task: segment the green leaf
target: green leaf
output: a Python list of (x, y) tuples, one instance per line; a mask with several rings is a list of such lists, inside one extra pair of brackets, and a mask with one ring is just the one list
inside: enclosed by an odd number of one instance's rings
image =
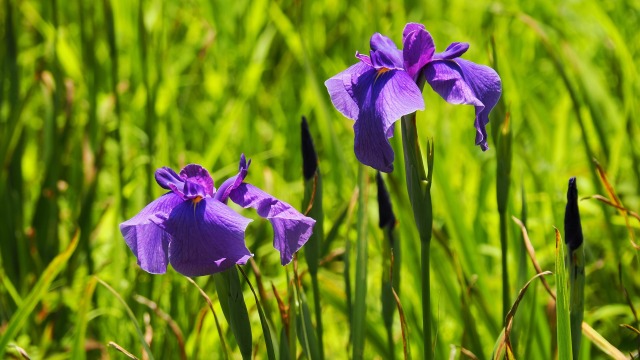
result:
[(15, 337), (35, 308), (48, 291), (51, 284), (56, 277), (66, 264), (68, 260), (75, 250), (77, 246), (79, 238), (79, 232), (76, 232), (72, 240), (65, 250), (53, 259), (51, 262), (40, 276), (39, 279), (29, 294), (18, 309), (16, 313), (12, 316), (4, 333), (0, 338), (0, 359), (6, 353), (8, 343)]
[(556, 240), (555, 277), (556, 279), (556, 297), (557, 336), (558, 356), (558, 360), (568, 360), (572, 359), (572, 345), (571, 329), (569, 307), (569, 301), (567, 281), (566, 271), (564, 259), (564, 246), (559, 231), (555, 228)]
[(351, 331), (353, 348), (353, 359), (362, 359), (364, 355), (365, 334), (366, 312), (367, 282), (367, 265), (368, 253), (366, 209), (367, 189), (366, 169), (363, 165), (359, 165), (358, 172), (358, 186), (359, 190), (358, 199), (357, 226), (356, 257), (355, 284), (355, 295), (353, 308), (352, 327)]
[[(216, 278), (216, 287), (223, 312), (228, 321), (242, 355), (243, 359), (251, 359), (252, 351), (252, 332), (248, 312), (241, 288), (238, 272), (236, 268), (232, 268), (213, 276)], [(226, 302), (227, 311), (226, 313), (222, 304)]]

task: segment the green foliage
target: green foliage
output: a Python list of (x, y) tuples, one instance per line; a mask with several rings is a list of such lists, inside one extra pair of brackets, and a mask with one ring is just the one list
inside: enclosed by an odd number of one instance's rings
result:
[[(522, 247), (519, 229), (511, 221), (499, 222), (502, 210), (507, 220), (525, 207), (527, 228), (542, 271), (555, 269), (552, 225), (562, 226), (566, 179), (577, 175), (581, 195), (606, 194), (591, 158), (598, 158), (626, 209), (640, 211), (639, 42), (640, 5), (635, 1), (527, 1), (485, 0), (362, 2), (327, 0), (310, 1), (224, 0), (55, 1), (3, 0), (0, 7), (0, 247), (0, 351), (16, 357), (18, 347), (34, 358), (106, 357), (116, 352), (107, 345), (112, 341), (138, 357), (148, 348), (158, 358), (175, 358), (181, 347), (165, 320), (134, 299), (136, 294), (151, 300), (181, 328), (187, 358), (242, 356), (296, 358), (324, 352), (325, 359), (345, 358), (355, 350), (365, 358), (391, 358), (380, 301), (384, 268), (384, 235), (377, 225), (375, 191), (364, 192), (358, 208), (358, 164), (353, 153), (353, 123), (334, 110), (322, 82), (355, 62), (354, 51), (368, 52), (368, 40), (375, 31), (390, 36), (398, 45), (406, 21), (424, 22), (440, 50), (456, 40), (472, 45), (463, 58), (488, 66), (498, 59), (509, 115), (509, 143), (494, 142), (501, 127), (495, 126), (487, 153), (474, 146), (473, 107), (448, 105), (426, 86), (426, 110), (416, 114), (420, 149), (432, 138), (435, 157), (431, 190), (433, 226), (430, 285), (435, 360), (472, 351), (480, 360), (489, 358), (503, 325), (501, 246), (501, 227), (509, 243), (506, 261), (512, 292), (536, 274)], [(237, 341), (228, 322), (220, 315), (221, 341), (212, 313), (198, 289), (170, 268), (165, 275), (150, 275), (138, 268), (117, 227), (164, 191), (154, 183), (153, 170), (198, 162), (210, 170), (217, 184), (236, 171), (240, 152), (253, 160), (247, 181), (292, 204), (302, 204), (305, 194), (300, 153), (299, 116), (307, 116), (319, 156), (325, 233), (318, 259), (316, 294), (304, 255), (284, 269), (273, 246), (271, 225), (248, 211), (243, 215), (256, 218), (247, 231), (247, 245), (255, 255), (255, 267), (244, 266), (261, 304), (254, 306), (247, 280), (238, 280), (233, 291), (247, 303), (243, 325), (251, 329), (251, 341)], [(608, 359), (600, 349), (612, 345), (623, 354), (638, 352), (638, 334), (619, 324), (640, 328), (635, 312), (640, 296), (639, 262), (623, 217), (613, 208), (591, 199), (579, 202), (585, 236), (584, 321), (598, 332), (583, 336), (579, 359)], [(407, 327), (406, 338), (415, 358), (423, 358), (421, 252), (403, 172), (402, 141), (398, 123), (392, 143), (396, 152), (396, 171), (386, 178), (399, 222), (396, 231), (402, 244), (402, 290), (399, 295)], [(561, 344), (556, 336), (553, 300), (535, 281), (520, 302), (510, 337), (515, 358), (550, 359)], [(211, 276), (194, 279), (211, 300), (216, 313), (229, 312)], [(403, 357), (401, 324), (396, 315), (393, 326), (395, 359)], [(497, 162), (500, 150), (510, 161), (508, 182), (495, 177), (508, 169)], [(322, 321), (322, 349), (312, 349), (318, 321)], [(364, 167), (361, 180), (370, 184), (375, 172)], [(492, 113), (490, 123), (502, 124), (504, 115)], [(113, 292), (96, 283), (96, 277), (111, 285)], [(287, 277), (298, 266), (296, 285)], [(638, 230), (638, 222), (630, 217), (631, 231)], [(365, 265), (355, 253), (368, 254)], [(358, 333), (350, 334), (351, 325), (358, 323)], [(274, 344), (272, 355), (262, 342)], [(77, 239), (77, 249), (66, 252)]]

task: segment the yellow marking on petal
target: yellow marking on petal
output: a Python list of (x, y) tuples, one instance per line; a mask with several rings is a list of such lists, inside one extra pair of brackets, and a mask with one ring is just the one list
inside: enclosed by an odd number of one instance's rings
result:
[(197, 204), (203, 199), (201, 196), (197, 196), (196, 198), (192, 199), (194, 213), (194, 217), (195, 216)]
[(374, 83), (375, 83), (380, 76), (381, 75), (391, 70), (391, 69), (382, 67), (384, 68), (377, 70), (376, 78), (375, 76)]

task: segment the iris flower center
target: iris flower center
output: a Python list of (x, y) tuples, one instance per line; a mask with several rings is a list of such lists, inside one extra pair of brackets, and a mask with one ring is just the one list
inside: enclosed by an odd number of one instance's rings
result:
[(194, 205), (200, 202), (203, 198), (201, 196), (197, 196), (191, 201), (195, 204)]
[(391, 69), (384, 67), (377, 70), (376, 76), (374, 80), (374, 82), (383, 74), (391, 70)]

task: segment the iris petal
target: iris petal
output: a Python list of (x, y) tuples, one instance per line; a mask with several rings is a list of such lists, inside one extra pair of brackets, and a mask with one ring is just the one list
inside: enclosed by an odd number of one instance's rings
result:
[(173, 193), (167, 193), (149, 204), (136, 215), (132, 218), (120, 224), (120, 230), (128, 246), (136, 257), (138, 265), (144, 270), (153, 274), (162, 274), (166, 272), (168, 261), (168, 247), (172, 240), (171, 236), (156, 224), (160, 218), (166, 217), (172, 210), (176, 206), (184, 201), (181, 197)]
[(173, 238), (168, 247), (169, 261), (175, 270), (187, 276), (199, 276), (211, 274), (225, 270), (236, 264), (244, 264), (252, 255), (246, 247), (244, 240), (244, 232), (251, 220), (241, 216), (224, 204), (211, 198), (205, 198), (198, 202), (186, 201), (176, 206), (173, 210), (160, 224)]
[(168, 190), (172, 190), (175, 188), (182, 189), (184, 184), (184, 180), (172, 169), (167, 167), (163, 167), (156, 170), (155, 175), (156, 182), (163, 188)]
[(342, 113), (346, 117), (353, 120), (358, 119), (359, 110), (358, 106), (347, 90), (347, 86), (350, 89), (352, 81), (352, 76), (358, 77), (369, 70), (373, 70), (372, 67), (362, 62), (359, 62), (325, 81), (325, 85), (327, 88), (332, 102), (336, 109)]
[(398, 50), (397, 47), (393, 41), (387, 37), (382, 35), (379, 33), (375, 33), (370, 40), (371, 52), (370, 50), (371, 62), (376, 70), (385, 69), (393, 70), (391, 69), (401, 70), (403, 67), (402, 51)]
[(406, 25), (403, 34), (403, 48), (404, 68), (414, 81), (416, 81), (422, 69), (432, 58), (435, 52), (435, 45), (433, 39), (428, 31), (420, 24), (411, 23)]
[(236, 189), (244, 180), (246, 178), (248, 171), (248, 167), (250, 166), (251, 160), (247, 163), (244, 153), (243, 155), (242, 153), (239, 165), (239, 169), (238, 174), (226, 180), (221, 186), (217, 193), (215, 194), (214, 199), (226, 204), (230, 194), (232, 190)]
[[(193, 183), (199, 184), (202, 188), (205, 194), (211, 197), (215, 191), (214, 182), (208, 171), (203, 167), (197, 164), (189, 164), (182, 169), (180, 173), (180, 177)], [(185, 192), (187, 190), (185, 187)]]
[(360, 109), (359, 116), (354, 126), (355, 136), (354, 150), (358, 160), (364, 164), (384, 172), (391, 172), (393, 168), (394, 152), (387, 138), (393, 137), (393, 124), (402, 116), (424, 109), (424, 102), (420, 90), (412, 79), (406, 72), (399, 70), (394, 70), (383, 72), (371, 70), (356, 79), (351, 89), (352, 95)]
[(475, 144), (481, 146), (483, 151), (488, 149), (487, 140), (486, 125), (489, 121), (488, 115), (499, 99), (501, 92), (501, 82), (497, 73), (489, 67), (458, 58), (454, 60), (437, 60), (429, 63), (425, 70), (426, 79), (434, 90), (449, 103), (474, 105), (476, 114), (474, 124), (476, 131)]
[(296, 210), (290, 205), (273, 197), (256, 187), (247, 183), (243, 183), (230, 193), (230, 199), (235, 203), (245, 208), (250, 207), (257, 210), (258, 215), (269, 220), (273, 227), (274, 231), (274, 247), (280, 252), (281, 264), (286, 265), (292, 260), (293, 254), (299, 250), (307, 241), (311, 235), (315, 221), (311, 218), (305, 216)]
[(449, 59), (449, 60), (457, 58), (464, 54), (468, 49), (470, 44), (462, 42), (455, 42), (450, 44), (444, 52), (440, 53), (434, 55), (434, 59)]

